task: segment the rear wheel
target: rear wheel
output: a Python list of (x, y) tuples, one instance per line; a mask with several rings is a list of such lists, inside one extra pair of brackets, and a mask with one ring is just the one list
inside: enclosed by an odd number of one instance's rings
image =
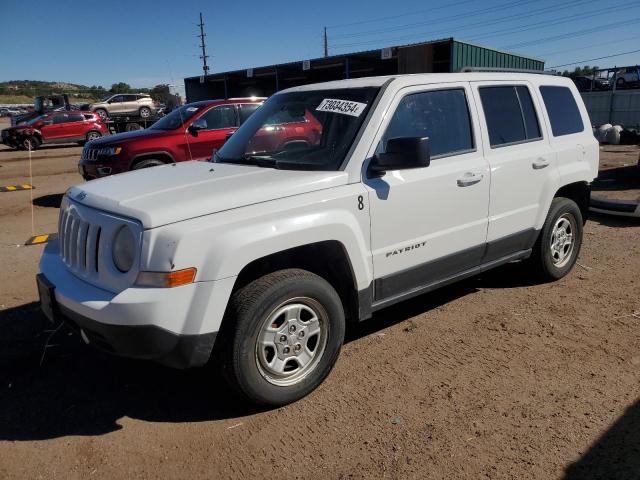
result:
[(618, 78), (616, 81), (616, 87), (620, 89), (625, 88), (626, 86), (626, 82), (624, 78)]
[(96, 109), (95, 112), (97, 114), (104, 120), (107, 120), (108, 118), (108, 112), (104, 109)]
[(91, 131), (87, 133), (86, 137), (85, 137), (87, 142), (88, 142), (99, 139), (102, 135), (99, 132), (95, 131)]
[(154, 167), (166, 164), (162, 160), (156, 159), (145, 159), (147, 160), (142, 160), (134, 164), (133, 168), (131, 169), (135, 170)]
[(568, 274), (575, 264), (581, 247), (583, 232), (583, 221), (580, 209), (574, 201), (562, 197), (558, 197), (553, 199), (550, 209), (538, 239), (533, 249), (532, 255), (529, 261), (536, 273), (545, 281), (557, 280)]
[(254, 403), (275, 406), (285, 405), (303, 397), (318, 387), (330, 372), (337, 359), (344, 339), (345, 323), (343, 307), (339, 296), (333, 287), (324, 279), (307, 271), (295, 269), (287, 269), (268, 274), (252, 282), (234, 294), (228, 307), (221, 334), (219, 358), (228, 382), (244, 397)]

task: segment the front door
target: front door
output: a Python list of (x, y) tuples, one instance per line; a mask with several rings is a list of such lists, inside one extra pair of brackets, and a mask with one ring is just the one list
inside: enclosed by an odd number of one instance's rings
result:
[(196, 160), (206, 160), (211, 158), (213, 149), (219, 149), (225, 142), (228, 135), (234, 132), (238, 127), (238, 121), (236, 108), (235, 104), (215, 106), (208, 110), (199, 117), (192, 121), (198, 120), (206, 122), (205, 128), (198, 131), (198, 136), (193, 136), (187, 130), (185, 137), (188, 144), (188, 152), (190, 151), (191, 159)]
[(373, 147), (379, 152), (384, 150), (388, 139), (399, 137), (429, 137), (432, 161), (428, 167), (412, 169), (389, 171), (379, 178), (365, 178), (365, 184), (369, 191), (371, 226), (371, 239), (375, 280), (374, 287), (374, 302), (391, 299), (438, 282), (478, 265), (483, 255), (486, 241), (490, 178), (490, 171), (482, 150), (477, 119), (469, 85), (465, 82), (448, 84), (444, 87), (411, 87), (401, 90), (395, 97), (386, 120), (375, 138)]

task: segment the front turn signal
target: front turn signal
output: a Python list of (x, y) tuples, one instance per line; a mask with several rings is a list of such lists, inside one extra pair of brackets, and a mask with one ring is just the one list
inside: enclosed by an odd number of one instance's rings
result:
[(194, 282), (197, 270), (195, 267), (169, 272), (146, 272), (144, 271), (139, 273), (136, 281), (136, 285), (141, 286), (160, 288), (171, 288), (189, 284)]

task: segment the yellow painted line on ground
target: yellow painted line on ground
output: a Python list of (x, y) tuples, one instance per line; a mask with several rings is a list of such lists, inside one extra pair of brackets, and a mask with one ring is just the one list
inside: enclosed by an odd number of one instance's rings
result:
[(31, 190), (36, 188), (29, 184), (21, 184), (19, 185), (0, 186), (0, 192), (9, 192), (21, 190)]
[(54, 238), (55, 238), (55, 234), (40, 234), (42, 235), (37, 235), (32, 237), (28, 239), (25, 243), (26, 246), (33, 245), (37, 245), (45, 243)]

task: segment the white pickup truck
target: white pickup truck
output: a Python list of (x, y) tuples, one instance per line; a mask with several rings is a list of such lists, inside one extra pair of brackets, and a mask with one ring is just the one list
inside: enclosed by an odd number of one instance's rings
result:
[[(249, 401), (278, 406), (305, 396), (323, 381), (338, 358), (347, 322), (363, 321), (384, 307), (511, 261), (525, 261), (541, 280), (560, 279), (572, 269), (580, 249), (592, 182), (598, 170), (598, 150), (582, 100), (570, 79), (542, 74), (469, 72), (454, 74), (424, 74), (354, 79), (291, 88), (273, 95), (214, 155), (211, 162), (186, 162), (113, 176), (71, 188), (64, 197), (60, 210), (59, 237), (44, 248), (38, 279), (42, 308), (50, 319), (60, 319), (77, 329), (85, 342), (115, 354), (153, 360), (179, 368), (209, 364), (221, 366), (230, 384)], [(292, 137), (283, 144), (282, 117), (320, 124), (316, 136)]]

